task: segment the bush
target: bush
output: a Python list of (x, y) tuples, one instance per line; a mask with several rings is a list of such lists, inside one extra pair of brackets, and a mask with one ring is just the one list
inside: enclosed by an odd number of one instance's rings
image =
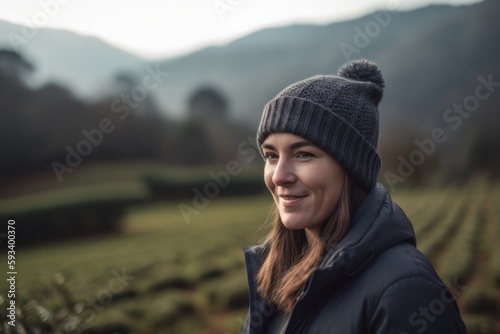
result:
[(420, 239), (418, 246), (419, 250), (428, 257), (431, 258), (444, 246), (443, 240), (445, 240), (459, 228), (463, 222), (464, 204), (464, 199), (461, 199), (454, 203), (447, 215), (426, 238)]
[(191, 281), (187, 278), (180, 274), (176, 274), (171, 276), (157, 281), (152, 283), (148, 289), (149, 292), (159, 291), (167, 289), (187, 289), (193, 286)]
[[(497, 242), (492, 245), (492, 258), (490, 263), (490, 267), (489, 271), (490, 271), (491, 278), (496, 286), (500, 288), (500, 243)], [(494, 227), (495, 227), (493, 240), (500, 240), (500, 225), (497, 220), (500, 218), (500, 208), (498, 207), (498, 203), (494, 204), (492, 203), (490, 207), (490, 214), (489, 218), (494, 222)], [(496, 194), (496, 198), (500, 198), (500, 194)]]
[(156, 301), (150, 305), (150, 309), (148, 311), (151, 316), (151, 324), (155, 327), (159, 328), (172, 326), (177, 322), (184, 318), (192, 316), (196, 311), (193, 300), (188, 299), (183, 293), (173, 293)]
[(472, 313), (496, 314), (500, 309), (500, 302), (497, 297), (495, 289), (483, 286), (472, 286), (464, 291), (462, 298), (464, 305), (465, 311)]
[[(477, 201), (473, 201), (469, 206), (463, 216), (456, 218), (462, 221), (457, 233), (448, 245), (448, 250), (443, 256), (441, 260), (441, 265), (439, 269), (440, 275), (445, 279), (450, 281), (457, 280), (462, 282), (467, 280), (474, 270), (474, 262), (481, 231), (484, 225), (484, 220), (479, 215), (482, 209)], [(444, 238), (440, 240), (446, 240)]]
[(202, 294), (204, 299), (210, 306), (214, 306), (221, 309), (231, 309), (247, 307), (249, 302), (246, 275), (238, 273), (228, 278), (223, 278), (213, 281), (202, 286)]
[(0, 296), (0, 333), (3, 333), (2, 329), (7, 333), (28, 333), (51, 334), (76, 334), (80, 332), (80, 328), (82, 323), (78, 313), (73, 309), (69, 309), (64, 306), (60, 306), (58, 310), (53, 312), (48, 309), (43, 305), (34, 300), (24, 303), (17, 303), (16, 318), (16, 327), (8, 325), (9, 318), (7, 318), (7, 300)]
[(495, 332), (493, 330), (494, 326), (492, 320), (484, 316), (468, 316), (463, 318), (467, 329), (467, 334), (491, 334)]
[(190, 279), (197, 284), (206, 282), (207, 281), (218, 278), (222, 276), (227, 272), (227, 268), (222, 264), (216, 262), (218, 261), (206, 261), (196, 259), (189, 264), (184, 271), (184, 274)]
[(81, 333), (84, 334), (106, 334), (113, 333), (126, 334), (133, 333), (133, 332), (129, 326), (125, 324), (121, 323), (111, 323), (106, 325), (91, 327), (82, 331)]

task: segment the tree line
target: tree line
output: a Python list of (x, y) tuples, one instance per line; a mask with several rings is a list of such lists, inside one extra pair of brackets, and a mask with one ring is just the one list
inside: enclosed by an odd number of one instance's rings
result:
[[(70, 90), (56, 83), (49, 83), (37, 88), (31, 87), (30, 80), (37, 69), (19, 53), (9, 50), (0, 50), (0, 156), (0, 184), (27, 174), (51, 171), (62, 181), (76, 168), (82, 164), (100, 161), (152, 160), (168, 164), (186, 166), (210, 164), (223, 164), (235, 157), (237, 143), (245, 139), (251, 131), (244, 126), (230, 121), (227, 99), (216, 87), (203, 86), (194, 91), (187, 102), (187, 118), (181, 121), (169, 120), (168, 113), (157, 105), (152, 94), (144, 94), (145, 89), (134, 89), (144, 84), (128, 73), (121, 73), (115, 77), (114, 85), (111, 90), (113, 94), (97, 101), (84, 101), (74, 96)], [(148, 85), (153, 86), (155, 73), (151, 72), (152, 77)]]

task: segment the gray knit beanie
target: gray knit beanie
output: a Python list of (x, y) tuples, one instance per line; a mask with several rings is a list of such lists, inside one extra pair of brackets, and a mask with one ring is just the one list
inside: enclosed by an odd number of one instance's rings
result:
[(303, 137), (325, 151), (344, 167), (349, 174), (356, 180), (363, 189), (369, 191), (375, 186), (381, 162), (376, 150), (379, 130), (379, 115), (377, 107), (383, 95), (384, 81), (380, 71), (375, 63), (364, 60), (356, 60), (345, 64), (340, 67), (337, 75), (317, 75), (291, 85), (286, 88), (265, 105), (260, 124), (257, 133), (257, 142), (259, 148), (270, 133), (281, 132), (289, 132)]

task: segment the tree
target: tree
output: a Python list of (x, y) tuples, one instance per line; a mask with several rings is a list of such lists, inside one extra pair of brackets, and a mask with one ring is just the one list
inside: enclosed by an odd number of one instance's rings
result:
[(210, 86), (205, 86), (200, 88), (192, 94), (188, 101), (188, 105), (189, 117), (198, 118), (225, 118), (227, 115), (227, 106), (228, 104), (226, 98), (216, 89)]
[(26, 155), (32, 141), (28, 132), (24, 125), (27, 117), (27, 112), (25, 106), (32, 96), (32, 91), (26, 87), (25, 82), (29, 74), (33, 73), (34, 67), (15, 51), (5, 50), (0, 50), (0, 123), (2, 131), (0, 131), (0, 153), (1, 157), (0, 164), (0, 180), (7, 179), (10, 171), (17, 171), (19, 167), (25, 167), (26, 163), (23, 159)]
[(18, 53), (14, 51), (8, 50), (0, 50), (0, 87), (3, 91), (7, 88), (25, 88), (25, 81), (28, 76), (31, 75), (35, 68)]

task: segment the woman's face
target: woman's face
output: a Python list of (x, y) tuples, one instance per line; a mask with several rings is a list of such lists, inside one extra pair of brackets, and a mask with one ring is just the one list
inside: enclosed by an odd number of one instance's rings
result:
[(268, 136), (261, 146), (265, 159), (264, 177), (266, 185), (272, 194), (278, 209), (282, 223), (289, 229), (306, 229), (306, 232), (317, 232), (322, 224), (328, 219), (338, 204), (342, 191), (346, 175), (343, 167), (324, 151), (315, 145), (301, 137), (290, 133), (273, 133)]

